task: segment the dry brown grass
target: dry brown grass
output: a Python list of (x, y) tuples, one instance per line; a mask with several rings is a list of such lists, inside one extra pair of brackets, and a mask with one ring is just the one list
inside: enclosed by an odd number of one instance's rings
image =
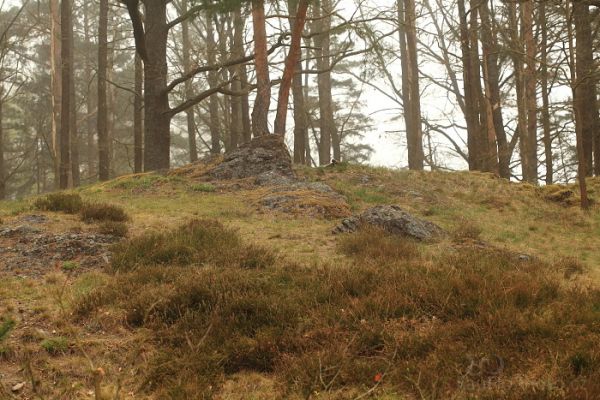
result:
[[(432, 258), (422, 256), (419, 250), (423, 245), (386, 235), (380, 231), (364, 231), (341, 238), (340, 251), (349, 256), (348, 262), (332, 265), (326, 263), (308, 268), (284, 260), (257, 270), (234, 266), (219, 269), (209, 261), (201, 268), (178, 262), (159, 265), (150, 258), (138, 259), (136, 269), (122, 269), (110, 284), (81, 297), (76, 307), (78, 317), (93, 320), (97, 310), (114, 309), (131, 329), (142, 329), (149, 334), (148, 343), (158, 344), (144, 367), (146, 388), (162, 398), (198, 398), (214, 396), (228, 376), (247, 371), (272, 374), (283, 384), (284, 396), (348, 390), (355, 394), (370, 390), (381, 376), (381, 389), (428, 398), (507, 398), (574, 399), (600, 395), (600, 353), (594, 345), (600, 338), (597, 325), (600, 290), (563, 284), (564, 264), (554, 266), (538, 261), (520, 261), (511, 253), (499, 250), (462, 247), (457, 251)], [(223, 227), (216, 227), (229, 239), (212, 242), (210, 247), (224, 253), (235, 252), (241, 242)], [(117, 250), (117, 259), (126, 249)]]

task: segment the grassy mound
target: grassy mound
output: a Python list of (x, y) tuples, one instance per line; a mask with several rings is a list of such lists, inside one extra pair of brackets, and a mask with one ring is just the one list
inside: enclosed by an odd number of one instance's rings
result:
[(575, 399), (600, 397), (600, 351), (596, 345), (600, 337), (600, 291), (577, 284), (581, 271), (570, 261), (550, 265), (534, 260), (523, 261), (511, 253), (493, 249), (463, 246), (439, 255), (425, 256), (424, 245), (386, 235), (380, 231), (364, 231), (340, 239), (338, 251), (346, 256), (343, 262), (306, 267), (281, 259), (276, 261), (266, 249), (246, 246), (237, 233), (215, 222), (199, 220), (162, 234), (148, 234), (117, 245), (112, 267), (119, 272), (107, 284), (81, 296), (74, 307), (78, 318), (94, 319), (98, 310), (113, 309), (130, 329), (147, 332), (146, 342), (156, 344), (142, 369), (147, 389), (160, 398), (200, 398), (213, 396), (227, 377), (239, 371), (269, 373), (280, 383), (272, 398), (307, 397), (316, 392), (333, 394), (334, 398), (353, 398), (368, 392), (439, 398)]

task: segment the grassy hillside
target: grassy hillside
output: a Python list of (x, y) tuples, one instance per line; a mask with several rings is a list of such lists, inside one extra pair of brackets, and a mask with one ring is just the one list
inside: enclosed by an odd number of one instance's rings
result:
[[(504, 398), (561, 399), (600, 398), (600, 290), (600, 214), (596, 208), (585, 214), (576, 207), (576, 189), (558, 186), (540, 188), (525, 184), (509, 183), (487, 174), (397, 171), (342, 165), (333, 168), (297, 170), (305, 179), (327, 183), (345, 197), (353, 213), (377, 204), (396, 204), (443, 227), (449, 234), (445, 240), (427, 244), (390, 236), (374, 229), (336, 237), (330, 232), (339, 220), (298, 212), (293, 215), (267, 211), (257, 205), (266, 191), (245, 181), (208, 183), (178, 172), (165, 176), (146, 174), (126, 177), (79, 189), (77, 193), (89, 204), (82, 215), (106, 214), (104, 203), (122, 208), (127, 214), (127, 237), (112, 247), (113, 259), (108, 264), (94, 248), (90, 263), (76, 254), (71, 261), (54, 256), (45, 266), (8, 268), (6, 256), (0, 266), (0, 398), (30, 398), (35, 391), (42, 398), (194, 399), (198, 398), (247, 399), (313, 398), (324, 399)], [(73, 232), (78, 245), (94, 239), (99, 232), (122, 232), (122, 223), (84, 222), (79, 214), (35, 210), (36, 199), (0, 204), (4, 227), (23, 226), (25, 216), (33, 214), (48, 217), (40, 228), (46, 236)], [(307, 193), (303, 202), (322, 205), (332, 217), (348, 213), (344, 208)], [(24, 243), (17, 234), (0, 239), (2, 247), (16, 248)], [(600, 183), (590, 179), (592, 198)], [(24, 382), (24, 388), (11, 392), (14, 385)]]

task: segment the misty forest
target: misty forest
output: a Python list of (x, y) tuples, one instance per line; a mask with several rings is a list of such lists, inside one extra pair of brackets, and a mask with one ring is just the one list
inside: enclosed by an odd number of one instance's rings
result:
[(0, 400), (19, 399), (264, 399), (600, 399), (600, 152), (600, 0), (0, 0)]

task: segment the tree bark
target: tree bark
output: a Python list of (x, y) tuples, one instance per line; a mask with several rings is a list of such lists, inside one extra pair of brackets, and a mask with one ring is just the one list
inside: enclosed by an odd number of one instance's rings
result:
[(581, 113), (581, 131), (583, 147), (585, 159), (585, 172), (586, 176), (591, 176), (594, 171), (594, 167), (593, 163), (595, 154), (596, 171), (600, 170), (600, 163), (598, 159), (600, 150), (598, 140), (594, 141), (594, 137), (598, 134), (599, 125), (598, 120), (598, 109), (596, 97), (596, 88), (597, 81), (594, 77), (595, 69), (593, 55), (593, 46), (591, 20), (589, 6), (582, 2), (573, 2), (573, 16), (575, 27), (576, 52), (575, 56), (577, 83), (576, 89), (578, 98), (580, 102), (579, 112)]
[(60, 151), (59, 185), (60, 189), (65, 189), (69, 187), (71, 170), (70, 135), (71, 91), (72, 69), (71, 39), (72, 25), (72, 9), (70, 0), (61, 0), (61, 45), (62, 75), (61, 90), (62, 94), (61, 105)]
[(51, 127), (52, 147), (52, 154), (54, 166), (55, 187), (59, 188), (60, 143), (59, 132), (60, 131), (61, 91), (62, 84), (61, 79), (61, 39), (60, 16), (60, 11), (59, 0), (50, 0), (49, 4), (50, 12), (51, 37), (50, 42), (51, 51), (50, 54), (51, 75), (52, 101), (52, 123)]
[[(569, 57), (570, 80), (573, 97), (573, 111), (575, 119), (576, 146), (578, 162), (578, 181), (579, 183), (581, 208), (585, 210), (589, 209), (589, 201), (587, 192), (586, 173), (586, 162), (583, 141), (583, 115), (582, 111), (585, 106), (581, 98), (578, 97), (578, 88), (581, 77), (577, 77), (575, 55), (574, 36), (572, 25), (572, 13), (571, 8), (567, 3), (566, 10), (567, 30)], [(573, 3), (573, 12), (576, 6), (575, 3)]]
[[(95, 124), (92, 116), (95, 111), (94, 108), (94, 97), (91, 91), (92, 81), (94, 78), (94, 73), (92, 70), (92, 61), (94, 58), (94, 54), (92, 46), (88, 46), (87, 57), (85, 64), (85, 73), (86, 81), (88, 85), (88, 89), (86, 97), (86, 126), (87, 142), (86, 146), (87, 176), (91, 180), (95, 175), (95, 166), (96, 154), (94, 150), (95, 144)], [(85, 43), (89, 43), (91, 40), (91, 29), (90, 6), (89, 2), (85, 2), (84, 11), (84, 37)]]
[(333, 145), (333, 158), (339, 161), (341, 154), (340, 145), (334, 118), (332, 91), (330, 49), (331, 11), (331, 5), (329, 0), (322, 0), (322, 5), (318, 0), (315, 4), (315, 18), (317, 19), (316, 30), (322, 33), (315, 36), (314, 41), (316, 49), (316, 58), (317, 70), (321, 71), (318, 75), (317, 81), (319, 97), (319, 109), (320, 113), (319, 126), (320, 133), (319, 150), (319, 165), (328, 165), (331, 161), (331, 151)]
[[(194, 107), (192, 107), (186, 111), (187, 129), (188, 138), (189, 158), (190, 162), (194, 162), (198, 160), (198, 156), (196, 140), (196, 125), (194, 115)], [(184, 73), (189, 73), (192, 67), (191, 66), (190, 56), (191, 48), (189, 34), (189, 23), (187, 19), (181, 23), (182, 33), (182, 43), (183, 63)], [(186, 80), (185, 85), (185, 91), (186, 101), (193, 97), (193, 93), (192, 80)], [(188, 0), (182, 0), (181, 6), (183, 15), (188, 12)]]
[[(231, 96), (231, 115), (230, 134), (232, 147), (237, 147), (239, 142), (245, 142), (245, 130), (243, 119), (244, 119), (243, 96)], [(244, 24), (241, 12), (241, 8), (236, 8), (233, 13), (233, 40), (232, 51), (235, 58), (240, 58), (244, 56), (243, 29)], [(243, 88), (242, 81), (242, 65), (231, 66), (230, 75), (235, 76), (235, 78), (231, 85), (232, 92), (241, 92)]]
[(460, 21), (461, 58), (463, 66), (464, 98), (465, 98), (465, 119), (467, 127), (467, 131), (468, 161), (470, 170), (481, 170), (481, 163), (479, 139), (481, 130), (479, 122), (479, 115), (477, 95), (472, 84), (475, 74), (473, 70), (473, 64), (471, 56), (472, 53), (470, 47), (477, 44), (470, 43), (470, 32), (464, 0), (458, 0), (459, 15)]
[(501, 178), (510, 179), (510, 151), (505, 133), (500, 92), (498, 55), (499, 51), (494, 19), (486, 0), (481, 5), (480, 10), (483, 44), (482, 48), (484, 59), (484, 78), (486, 93), (485, 99), (488, 112), (489, 130), (488, 140), (490, 152), (488, 156), (493, 171), (498, 173)]
[(134, 128), (133, 126), (134, 134), (134, 173), (141, 173), (143, 170), (143, 68), (142, 61), (138, 53), (135, 54), (135, 78), (134, 89), (135, 93), (134, 98)]
[(533, 0), (529, 0), (521, 4), (523, 31), (523, 39), (525, 47), (525, 66), (523, 77), (526, 107), (527, 125), (521, 130), (522, 138), (521, 142), (522, 150), (523, 178), (526, 182), (537, 183), (537, 115), (536, 72), (536, 57), (537, 45), (534, 39), (534, 26), (533, 22), (534, 14), (534, 5)]
[[(80, 169), (79, 144), (79, 138), (77, 122), (76, 91), (74, 79), (71, 79), (70, 92), (71, 96), (70, 129), (71, 171), (72, 179), (72, 187), (79, 187), (81, 182)], [(71, 43), (74, 43), (73, 38), (73, 31), (71, 31)]]
[(109, 159), (108, 127), (107, 82), (108, 58), (108, 0), (100, 0), (100, 6), (98, 35), (98, 80), (97, 87), (98, 91), (97, 110), (98, 153), (98, 172), (100, 181), (105, 181), (109, 179), (110, 172)]
[(416, 13), (414, 0), (398, 0), (398, 12), (401, 19), (400, 28), (400, 35), (402, 79), (402, 93), (407, 140), (409, 169), (414, 170), (423, 170), (424, 164), (424, 154), (423, 149), (419, 82), (418, 77), (419, 73), (418, 71), (416, 25)]
[(285, 61), (285, 65), (281, 83), (280, 83), (278, 96), (277, 111), (274, 127), (275, 134), (285, 135), (287, 114), (289, 101), (289, 96), (292, 82), (298, 68), (298, 63), (300, 62), (302, 33), (303, 33), (308, 7), (308, 0), (299, 0), (298, 6), (295, 15), (295, 19), (290, 19), (292, 28), (291, 42), (289, 51)]
[(0, 199), (3, 200), (5, 199), (7, 194), (6, 191), (6, 178), (7, 176), (5, 158), (5, 143), (3, 124), (3, 117), (4, 95), (2, 90), (0, 87)]
[(145, 17), (145, 50), (147, 58), (144, 63), (144, 171), (167, 170), (170, 166), (170, 127), (171, 117), (167, 90), (167, 44), (168, 30), (166, 4), (165, 0), (146, 0), (144, 3), (146, 8)]
[[(220, 128), (219, 113), (218, 94), (214, 94), (209, 97), (209, 106), (210, 124), (209, 128), (211, 135), (211, 154), (221, 154), (221, 142), (222, 138)], [(214, 31), (213, 22), (210, 13), (206, 13), (206, 24), (207, 34), (206, 38), (207, 54), (207, 60), (210, 66), (216, 64), (216, 54), (217, 50), (214, 35)], [(214, 89), (218, 84), (218, 76), (217, 71), (211, 71), (208, 72), (208, 81), (210, 89)]]
[(252, 0), (252, 15), (254, 34), (255, 60), (255, 66), (257, 81), (257, 91), (254, 106), (252, 113), (252, 131), (254, 137), (269, 134), (268, 120), (268, 116), (271, 98), (271, 85), (269, 75), (267, 48), (266, 23), (265, 18), (264, 0)]
[(546, 173), (545, 178), (545, 182), (548, 186), (554, 182), (553, 171), (552, 138), (551, 134), (549, 93), (548, 70), (548, 34), (546, 22), (546, 3), (541, 1), (539, 11), (539, 27), (541, 31), (541, 54), (540, 77), (540, 81), (542, 100), (542, 106), (541, 115), (543, 131), (543, 136), (545, 159), (545, 167)]

